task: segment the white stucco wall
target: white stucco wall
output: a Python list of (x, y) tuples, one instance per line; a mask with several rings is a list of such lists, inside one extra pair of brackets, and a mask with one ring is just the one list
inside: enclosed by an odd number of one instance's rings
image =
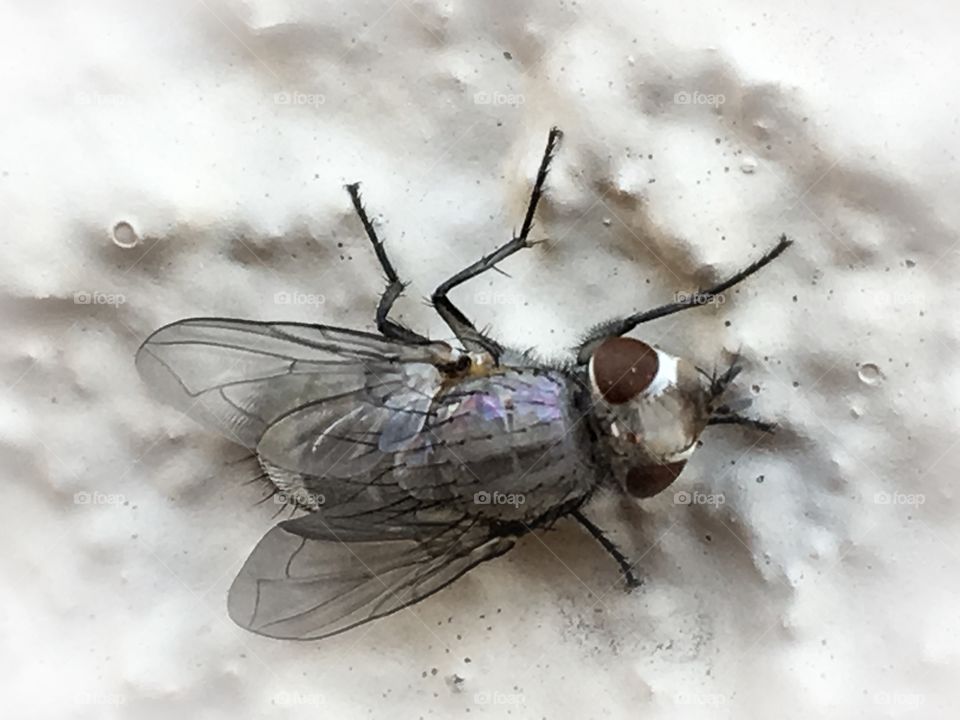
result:
[[(954, 718), (960, 665), (958, 462), (958, 180), (957, 9), (931, 0), (910, 3), (350, 2), (15, 3), (0, 3), (0, 244), (2, 512), (0, 648), (4, 718), (454, 718)], [(640, 564), (645, 586), (627, 596), (612, 562), (579, 528), (564, 522), (407, 612), (320, 643), (276, 642), (241, 631), (226, 616), (225, 591), (249, 551), (274, 521), (231, 448), (150, 396), (133, 369), (133, 352), (150, 330), (184, 316), (209, 315), (312, 321), (370, 329), (381, 277), (341, 185), (359, 179), (402, 275), (414, 283), (398, 307), (405, 322), (440, 338), (450, 334), (421, 299), (443, 278), (492, 249), (518, 227), (548, 127), (566, 131), (536, 232), (551, 239), (456, 294), (462, 307), (505, 342), (559, 354), (596, 320), (657, 304), (742, 266), (786, 232), (798, 241), (788, 254), (718, 306), (661, 320), (636, 335), (708, 364), (741, 347), (747, 367), (738, 383), (757, 413), (782, 424), (773, 440), (736, 429), (711, 429), (677, 486), (634, 509), (602, 497), (593, 514)], [(111, 235), (120, 220), (131, 224), (139, 240), (125, 249)], [(674, 491), (715, 496), (712, 504), (678, 505)]]

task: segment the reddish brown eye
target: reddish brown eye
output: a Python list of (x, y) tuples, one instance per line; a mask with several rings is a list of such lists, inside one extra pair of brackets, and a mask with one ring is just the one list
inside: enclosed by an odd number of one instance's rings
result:
[(687, 461), (681, 461), (663, 465), (652, 465), (636, 467), (629, 470), (626, 477), (626, 488), (630, 495), (639, 498), (651, 497), (665, 490), (681, 473)]
[(659, 362), (656, 351), (644, 342), (632, 338), (614, 337), (606, 340), (597, 348), (592, 357), (591, 363), (594, 382), (602, 397), (611, 404), (621, 404), (631, 400), (647, 388), (656, 376), (659, 368)]

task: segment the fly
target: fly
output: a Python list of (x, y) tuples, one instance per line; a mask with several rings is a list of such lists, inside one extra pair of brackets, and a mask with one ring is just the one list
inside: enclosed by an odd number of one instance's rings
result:
[(761, 258), (721, 283), (655, 309), (601, 323), (588, 332), (567, 364), (546, 364), (503, 345), (479, 330), (449, 298), (451, 290), (534, 244), (528, 237), (561, 131), (551, 129), (520, 232), (507, 243), (442, 283), (431, 296), (433, 305), (458, 338), (460, 347), (430, 339), (391, 319), (390, 310), (404, 288), (364, 208), (357, 183), (346, 188), (388, 282), (376, 311), (377, 334), (322, 325), (210, 318), (185, 319), (157, 330), (140, 347), (136, 360), (141, 375), (164, 399), (207, 427), (252, 451), (268, 480), (306, 514), (278, 523), (256, 546), (229, 590), (228, 611), (235, 623), (254, 632), (276, 638), (318, 639), (406, 608), (441, 589), (477, 565), (509, 551), (519, 537), (569, 516), (581, 524), (618, 563), (629, 587), (639, 584), (630, 562), (581, 509), (597, 489), (606, 485), (637, 499), (659, 494), (678, 477), (707, 425), (731, 422), (769, 429), (767, 424), (737, 414), (722, 398), (740, 369), (735, 361), (723, 375), (708, 375), (686, 360), (625, 335), (640, 324), (707, 303), (777, 258), (792, 242), (784, 237)]

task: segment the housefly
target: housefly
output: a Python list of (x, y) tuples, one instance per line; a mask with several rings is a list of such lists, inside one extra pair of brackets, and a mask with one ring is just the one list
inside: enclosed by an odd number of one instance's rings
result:
[(528, 238), (561, 131), (551, 129), (521, 228), (510, 241), (447, 280), (432, 294), (432, 304), (455, 334), (460, 346), (432, 340), (390, 318), (391, 307), (404, 288), (362, 204), (357, 183), (346, 188), (388, 282), (375, 314), (378, 334), (322, 325), (212, 318), (185, 319), (157, 330), (140, 347), (136, 360), (141, 375), (164, 399), (207, 427), (252, 451), (270, 483), (304, 513), (275, 525), (256, 546), (229, 590), (228, 613), (241, 627), (274, 638), (318, 639), (406, 608), (441, 589), (477, 565), (509, 551), (520, 536), (571, 516), (617, 561), (629, 586), (638, 584), (629, 560), (581, 510), (597, 489), (608, 485), (631, 497), (646, 498), (665, 490), (679, 475), (708, 424), (740, 423), (766, 429), (765, 423), (736, 414), (722, 397), (739, 370), (736, 361), (724, 374), (708, 374), (686, 360), (624, 335), (642, 323), (707, 303), (778, 257), (792, 243), (784, 237), (757, 261), (717, 285), (655, 309), (602, 323), (589, 331), (567, 364), (547, 364), (503, 345), (479, 330), (449, 298), (450, 291), (533, 244)]

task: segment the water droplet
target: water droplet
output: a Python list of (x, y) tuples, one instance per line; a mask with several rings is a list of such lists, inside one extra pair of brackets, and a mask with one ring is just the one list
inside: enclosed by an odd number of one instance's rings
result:
[(883, 378), (883, 374), (876, 364), (868, 363), (864, 363), (859, 367), (858, 375), (861, 381), (869, 385), (875, 385)]
[(113, 229), (113, 239), (115, 244), (119, 247), (126, 249), (135, 247), (139, 243), (139, 238), (132, 225), (125, 221), (121, 221), (116, 224)]

